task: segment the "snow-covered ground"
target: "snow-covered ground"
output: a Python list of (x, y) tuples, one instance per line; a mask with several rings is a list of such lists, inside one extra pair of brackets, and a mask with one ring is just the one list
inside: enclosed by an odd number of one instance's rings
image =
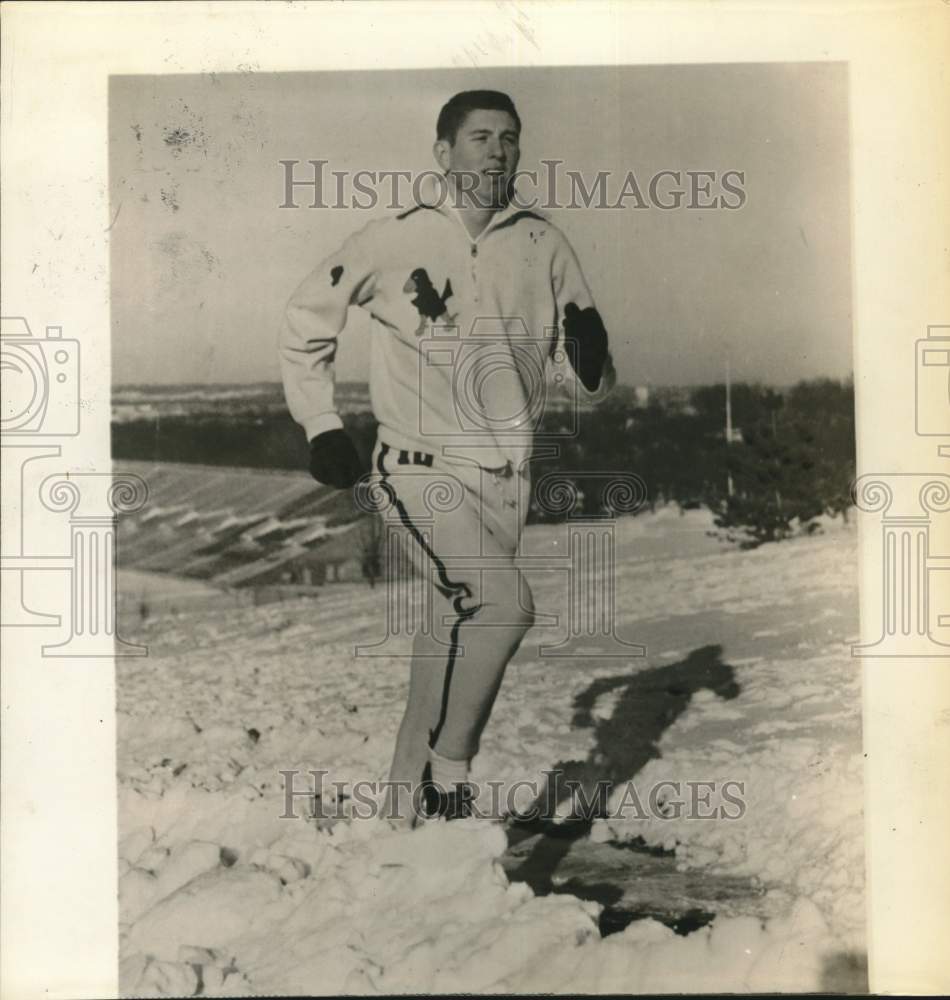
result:
[[(352, 647), (380, 639), (386, 590), (344, 585), (324, 588), (317, 599), (157, 618), (126, 638), (150, 644), (148, 659), (118, 661), (119, 718), (121, 981), (125, 995), (239, 995), (401, 992), (632, 992), (817, 990), (861, 986), (864, 928), (859, 672), (847, 646), (857, 635), (855, 532), (831, 523), (823, 534), (742, 553), (707, 538), (708, 514), (663, 510), (618, 523), (617, 616), (622, 637), (647, 646), (646, 658), (565, 660), (538, 657), (536, 644), (551, 637), (532, 633), (510, 668), (474, 768), (476, 779), (536, 779), (556, 764), (585, 778), (611, 780), (614, 807), (634, 788), (644, 803), (658, 781), (717, 783), (705, 812), (716, 806), (723, 781), (742, 783), (743, 814), (737, 819), (680, 818), (672, 795), (657, 809), (597, 820), (580, 838), (549, 851), (555, 840), (528, 830), (519, 846), (503, 823), (475, 819), (396, 833), (378, 821), (356, 819), (317, 829), (298, 800), (299, 819), (284, 819), (283, 770), (300, 770), (296, 788), (306, 788), (308, 768), (328, 770), (331, 780), (379, 779), (385, 773), (404, 699), (408, 664), (398, 657), (355, 657)], [(708, 913), (692, 931), (647, 915), (604, 937), (597, 892), (570, 894), (575, 873), (607, 886), (630, 912), (659, 913), (698, 899)], [(531, 579), (539, 610), (557, 610), (564, 584), (558, 573), (539, 572)], [(528, 531), (528, 552), (557, 551), (562, 528), (536, 527)], [(546, 865), (552, 892), (537, 896), (516, 871)], [(653, 875), (638, 878), (638, 859), (650, 858)]]

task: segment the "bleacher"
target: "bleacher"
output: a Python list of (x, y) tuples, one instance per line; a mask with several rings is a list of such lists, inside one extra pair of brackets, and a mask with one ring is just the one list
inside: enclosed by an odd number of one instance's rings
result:
[(121, 460), (115, 463), (115, 471), (133, 473), (147, 483), (150, 497), (140, 512), (119, 518), (119, 564), (127, 568), (203, 580), (220, 587), (234, 588), (296, 582), (326, 575), (321, 563), (337, 567), (348, 559), (359, 559), (355, 546), (338, 544), (353, 528), (355, 513), (347, 494), (318, 485), (303, 472), (220, 467), (174, 463), (146, 463)]

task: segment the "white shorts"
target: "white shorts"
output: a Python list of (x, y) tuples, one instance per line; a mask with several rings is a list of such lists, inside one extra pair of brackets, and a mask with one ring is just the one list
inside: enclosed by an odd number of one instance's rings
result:
[(472, 610), (485, 603), (507, 602), (513, 594), (501, 595), (497, 584), (518, 578), (514, 562), (528, 511), (532, 483), (526, 466), (521, 472), (509, 466), (495, 470), (483, 469), (475, 464), (456, 464), (424, 452), (393, 448), (378, 440), (372, 462), (376, 480), (390, 501), (382, 516), (406, 530), (406, 552), (416, 570), (424, 575), (433, 574), (433, 584), (445, 597), (462, 600), (458, 608)]

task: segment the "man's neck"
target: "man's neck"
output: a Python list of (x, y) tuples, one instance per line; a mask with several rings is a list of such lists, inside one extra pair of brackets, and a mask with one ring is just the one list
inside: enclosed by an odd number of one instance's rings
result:
[(489, 225), (492, 219), (501, 209), (497, 208), (486, 208), (462, 204), (458, 208), (459, 215), (468, 233), (473, 240), (479, 237)]
[[(474, 240), (478, 239), (489, 225), (494, 216), (504, 209), (505, 205), (486, 207), (474, 200), (468, 192), (461, 191), (456, 187), (454, 198), (454, 204), (469, 236)], [(456, 180), (450, 173), (449, 178)]]

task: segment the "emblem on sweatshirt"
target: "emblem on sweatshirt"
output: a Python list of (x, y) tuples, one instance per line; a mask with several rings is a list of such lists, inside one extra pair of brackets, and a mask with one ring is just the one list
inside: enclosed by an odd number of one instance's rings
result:
[(435, 321), (444, 316), (448, 322), (454, 321), (455, 315), (448, 315), (447, 300), (453, 296), (451, 281), (447, 278), (441, 295), (437, 292), (424, 268), (416, 268), (411, 273), (403, 288), (404, 293), (414, 295), (412, 302), (420, 314), (420, 325), (417, 333), (421, 334), (426, 320)]

